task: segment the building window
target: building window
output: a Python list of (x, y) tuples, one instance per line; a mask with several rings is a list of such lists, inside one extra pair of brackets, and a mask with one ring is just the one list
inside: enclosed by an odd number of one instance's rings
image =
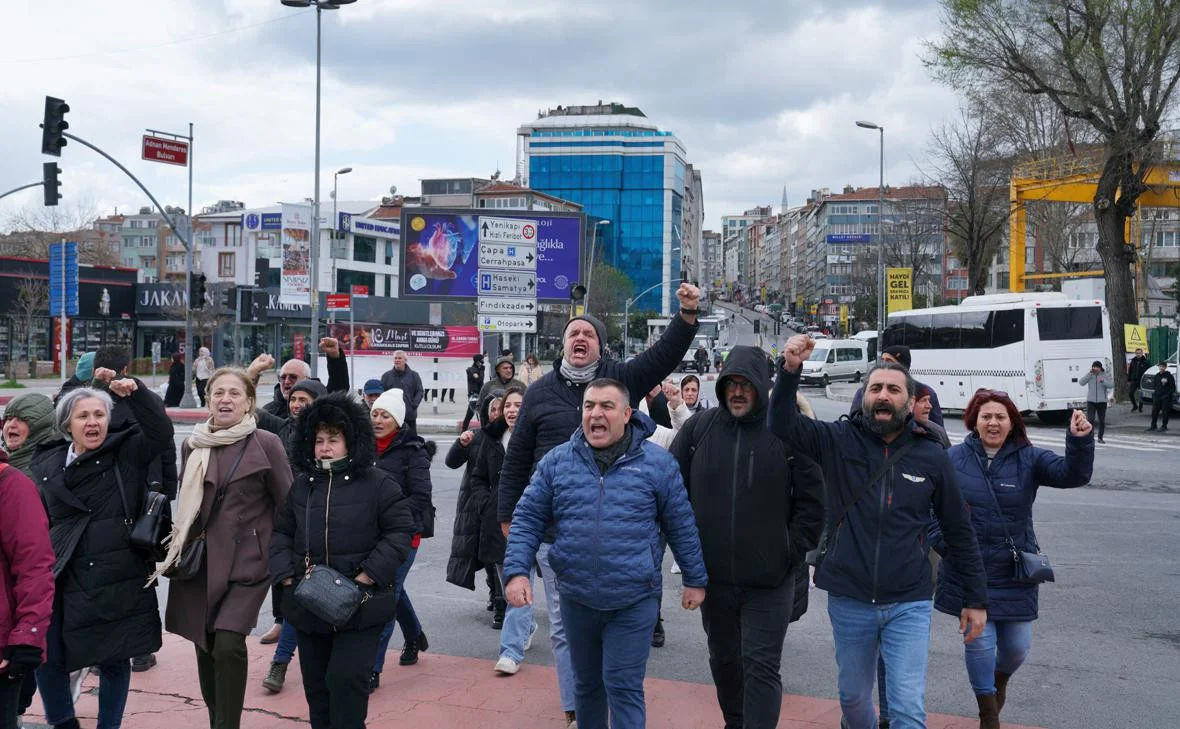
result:
[(371, 237), (354, 235), (353, 242), (353, 261), (376, 263), (376, 239)]
[(235, 254), (232, 252), (223, 252), (218, 254), (218, 264), (219, 276), (224, 278), (233, 276), (235, 272)]
[(344, 269), (337, 269), (337, 279), (335, 291), (338, 293), (347, 293), (351, 292), (351, 287), (355, 285), (362, 285), (367, 286), (371, 294), (375, 291), (376, 273)]

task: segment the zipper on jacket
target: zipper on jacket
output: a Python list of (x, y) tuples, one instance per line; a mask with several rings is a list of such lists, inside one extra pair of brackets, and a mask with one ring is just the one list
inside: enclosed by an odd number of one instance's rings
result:
[(605, 499), (605, 475), (600, 475), (599, 482), (599, 493), (597, 502), (595, 528), (594, 549), (594, 573), (597, 577), (601, 572), (601, 554), (600, 537), (602, 529), (602, 517), (603, 503)]
[(733, 474), (731, 480), (730, 536), (730, 558), (731, 566), (730, 579), (736, 579), (736, 508), (739, 468), (741, 452), (741, 442), (742, 430), (740, 425), (736, 428), (737, 434), (734, 450), (734, 457)]
[[(879, 517), (877, 537), (875, 543), (871, 603), (877, 604), (877, 592), (879, 568), (879, 562), (880, 548), (883, 530), (883, 524), (886, 506), (887, 488), (882, 488), (879, 509)], [(891, 483), (891, 476), (892, 468), (882, 476), (886, 480), (886, 484)], [(887, 461), (889, 457), (889, 448), (887, 444), (884, 451), (884, 456)]]
[[(330, 514), (330, 502), (333, 478), (333, 474), (330, 469), (328, 473), (329, 479), (326, 494), (324, 526), (325, 557), (324, 566), (328, 566), (330, 558), (329, 547), (328, 529)], [(338, 632), (339, 628), (333, 625), (332, 632)]]

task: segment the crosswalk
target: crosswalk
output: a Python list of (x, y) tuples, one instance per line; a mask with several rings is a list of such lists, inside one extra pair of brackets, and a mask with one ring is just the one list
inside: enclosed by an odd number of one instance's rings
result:
[[(1180, 452), (1180, 439), (1166, 436), (1146, 436), (1113, 435), (1108, 432), (1105, 436), (1105, 443), (1096, 443), (1096, 447), (1099, 451), (1108, 449), (1158, 453), (1163, 452)], [(1063, 432), (1049, 433), (1030, 430), (1028, 434), (1029, 439), (1034, 445), (1063, 453), (1065, 448), (1065, 437)], [(950, 432), (947, 436), (953, 444), (961, 443), (967, 434)]]

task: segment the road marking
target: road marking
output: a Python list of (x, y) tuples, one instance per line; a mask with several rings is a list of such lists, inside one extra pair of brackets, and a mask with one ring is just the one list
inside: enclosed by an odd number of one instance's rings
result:
[[(1180, 444), (1163, 443), (1158, 441), (1140, 440), (1124, 440), (1125, 437), (1108, 437), (1104, 444), (1095, 443), (1096, 447), (1147, 452), (1160, 452), (1180, 450)], [(1035, 445), (1056, 450), (1063, 450), (1065, 446), (1064, 440), (1057, 440), (1044, 436), (1029, 435), (1029, 440)], [(965, 438), (965, 434), (951, 433), (947, 436), (953, 443), (960, 443)]]

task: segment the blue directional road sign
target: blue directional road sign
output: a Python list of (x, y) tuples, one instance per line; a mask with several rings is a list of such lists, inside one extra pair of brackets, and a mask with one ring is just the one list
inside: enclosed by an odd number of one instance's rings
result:
[(79, 277), (77, 243), (71, 242), (50, 244), (49, 257), (49, 310), (51, 316), (63, 316), (63, 303), (64, 301), (64, 316), (78, 316), (78, 289)]

